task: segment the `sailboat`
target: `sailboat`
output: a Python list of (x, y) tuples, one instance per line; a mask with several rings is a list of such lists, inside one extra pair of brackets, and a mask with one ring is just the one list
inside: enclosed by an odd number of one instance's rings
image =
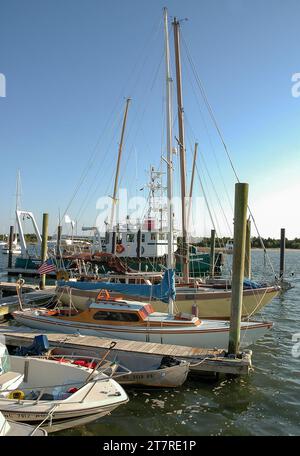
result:
[[(182, 263), (183, 283), (176, 284), (176, 306), (180, 312), (199, 314), (201, 318), (216, 319), (230, 319), (231, 290), (225, 287), (221, 289), (215, 289), (204, 284), (190, 283), (189, 265), (191, 259), (187, 243), (186, 202), (186, 181), (184, 135), (182, 94), (181, 85), (180, 45), (179, 40), (179, 23), (175, 18), (173, 23), (176, 55), (177, 89), (180, 151), (181, 167), (183, 247), (182, 251), (183, 265)], [(172, 198), (173, 194), (172, 181), (172, 109), (171, 104), (172, 80), (170, 70), (169, 43), (167, 13), (166, 9), (164, 13), (165, 31), (166, 88), (167, 149), (167, 158), (168, 200), (169, 204), (168, 211), (167, 255), (167, 268), (174, 268), (175, 264), (174, 257), (174, 234)], [(72, 301), (76, 308), (83, 309), (91, 299), (95, 299), (103, 287), (103, 282), (77, 282), (59, 281), (56, 292), (60, 300), (68, 306), (70, 298), (70, 286), (72, 290)], [(270, 286), (262, 285), (258, 286), (253, 284), (252, 288), (244, 289), (243, 296), (242, 318), (247, 318), (259, 311), (275, 297), (281, 289), (278, 285)], [(131, 236), (130, 248), (134, 248), (136, 253), (142, 247), (134, 240), (138, 238), (138, 234), (129, 233), (125, 236)], [(152, 301), (153, 308), (157, 311), (166, 312), (166, 306), (162, 301)], [(111, 243), (113, 243), (112, 253), (116, 253), (117, 248), (122, 249), (123, 244), (116, 244), (116, 233), (113, 233)], [(128, 289), (126, 293), (128, 299), (139, 300), (137, 296)], [(121, 296), (114, 291), (112, 297)], [(116, 200), (116, 195), (114, 191), (113, 206)], [(130, 278), (130, 274), (125, 274), (124, 279)], [(124, 249), (118, 254), (125, 255)], [(148, 233), (152, 237), (151, 226)], [(123, 123), (123, 131), (125, 127)]]
[[(170, 285), (167, 301), (169, 309), (168, 313), (155, 312), (150, 302), (129, 301), (121, 298), (112, 298), (108, 292), (103, 289), (96, 300), (89, 303), (84, 310), (75, 309), (70, 303), (69, 308), (57, 305), (54, 309), (40, 308), (29, 308), (11, 313), (13, 318), (22, 325), (43, 330), (61, 332), (68, 334), (78, 333), (84, 335), (150, 342), (188, 346), (203, 348), (223, 348), (228, 345), (230, 322), (220, 320), (203, 320), (190, 314), (173, 313), (174, 295), (174, 270), (167, 270), (167, 278)], [(267, 322), (247, 321), (241, 323), (241, 346), (246, 347), (253, 344), (269, 330), (274, 324)], [(128, 288), (136, 285), (127, 285)]]

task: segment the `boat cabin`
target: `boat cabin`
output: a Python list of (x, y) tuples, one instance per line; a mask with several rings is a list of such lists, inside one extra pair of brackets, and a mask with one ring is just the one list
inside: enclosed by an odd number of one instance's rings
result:
[(94, 301), (84, 310), (71, 309), (66, 307), (52, 310), (48, 310), (38, 311), (39, 314), (48, 317), (54, 317), (60, 320), (65, 320), (83, 323), (89, 323), (107, 325), (136, 326), (144, 326), (149, 324), (154, 326), (159, 325), (184, 323), (198, 326), (200, 322), (197, 318), (192, 315), (182, 313), (174, 316), (155, 312), (151, 304), (145, 304), (140, 302), (130, 301), (126, 301), (121, 298), (112, 299), (110, 298), (106, 300)]
[[(169, 234), (167, 230), (163, 229), (157, 229), (154, 220), (150, 219), (146, 219), (141, 229), (140, 246), (141, 257), (152, 258), (161, 257), (168, 254), (168, 238)], [(131, 257), (136, 258), (138, 253), (138, 227), (127, 224), (125, 225), (119, 226), (115, 229), (116, 235), (116, 254), (121, 257)], [(108, 253), (112, 253), (113, 231), (109, 229), (106, 233), (103, 248)], [(174, 233), (173, 246), (175, 252), (177, 249), (177, 238), (178, 234)]]

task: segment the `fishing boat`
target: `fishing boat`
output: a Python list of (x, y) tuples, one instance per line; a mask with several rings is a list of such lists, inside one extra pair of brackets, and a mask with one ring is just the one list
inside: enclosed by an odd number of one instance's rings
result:
[(5, 436), (9, 437), (22, 436), (47, 436), (47, 431), (43, 429), (26, 424), (18, 422), (11, 421), (6, 419), (0, 411), (0, 435), (1, 437)]
[[(71, 307), (57, 307), (51, 310), (44, 308), (27, 309), (13, 312), (14, 319), (20, 324), (34, 328), (50, 331), (57, 331), (69, 334), (77, 333), (85, 335), (131, 340), (205, 348), (224, 348), (228, 346), (230, 322), (221, 320), (201, 320), (193, 315), (180, 313), (179, 314), (155, 312), (151, 304), (112, 298), (105, 289), (105, 295), (99, 296), (97, 301), (91, 302), (85, 310), (80, 311)], [(241, 323), (241, 346), (246, 347), (255, 343), (273, 324), (269, 322), (248, 321)]]
[(114, 380), (100, 372), (80, 366), (31, 357), (9, 356), (5, 345), (0, 344), (0, 410), (6, 419), (18, 422), (33, 423), (43, 423), (42, 425), (47, 431), (52, 432), (86, 422), (94, 418), (98, 418), (106, 415), (122, 404), (128, 402), (128, 397), (120, 385)]

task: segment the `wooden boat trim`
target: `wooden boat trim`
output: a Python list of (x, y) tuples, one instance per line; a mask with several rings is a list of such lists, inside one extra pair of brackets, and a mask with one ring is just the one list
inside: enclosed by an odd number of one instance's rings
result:
[[(163, 335), (164, 334), (195, 334), (195, 330), (181, 330), (171, 329), (165, 330), (160, 326), (156, 328), (152, 329), (151, 327), (142, 327), (138, 330), (129, 328), (117, 328), (113, 326), (104, 326), (96, 325), (91, 323), (85, 324), (77, 321), (73, 323), (80, 323), (76, 326), (71, 322), (60, 320), (63, 322), (55, 321), (53, 317), (43, 317), (43, 319), (34, 317), (30, 315), (24, 315), (24, 313), (19, 311), (15, 314), (22, 314), (23, 318), (39, 322), (44, 322), (44, 323), (56, 326), (67, 326), (76, 329), (80, 332), (80, 328), (90, 330), (95, 330), (101, 332), (114, 332), (125, 333), (149, 334), (153, 333), (154, 334), (158, 333)], [(228, 327), (218, 328), (203, 329), (200, 334), (222, 332), (226, 332), (230, 330), (229, 324)], [(271, 328), (273, 325), (273, 323), (267, 322), (258, 322), (254, 325), (251, 325), (251, 329), (263, 328)], [(249, 327), (241, 327), (241, 331), (250, 329)]]

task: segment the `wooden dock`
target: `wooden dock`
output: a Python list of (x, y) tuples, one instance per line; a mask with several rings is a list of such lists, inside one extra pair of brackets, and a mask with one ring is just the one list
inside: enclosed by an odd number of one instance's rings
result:
[[(12, 295), (16, 295), (16, 285), (18, 285), (14, 282), (12, 282), (0, 281), (0, 292), (1, 294), (1, 290), (3, 294)], [(22, 293), (31, 292), (31, 291), (35, 291), (40, 288), (39, 287), (38, 285), (30, 284), (25, 284), (25, 282), (22, 286)], [(2, 295), (1, 298), (3, 297)]]
[[(54, 295), (55, 286), (47, 286), (45, 290), (28, 291), (22, 295), (22, 306), (28, 306), (32, 303), (42, 303), (46, 301)], [(0, 316), (3, 316), (9, 314), (15, 310), (19, 309), (19, 300), (17, 295), (13, 295), (15, 296), (11, 296), (4, 298), (0, 298)]]
[[(40, 276), (37, 269), (21, 268), (7, 268), (6, 273), (7, 271), (7, 275), (12, 276), (19, 276), (17, 275), (27, 276), (31, 277)], [(56, 279), (56, 272), (51, 272), (45, 275), (48, 277)]]
[(112, 341), (118, 342), (113, 350), (132, 353), (133, 356), (138, 353), (145, 354), (171, 356), (190, 362), (190, 370), (194, 373), (211, 373), (241, 375), (248, 375), (252, 368), (251, 357), (252, 353), (249, 349), (236, 358), (227, 358), (225, 350), (215, 349), (203, 349), (176, 345), (172, 345), (124, 340), (102, 338), (91, 336), (72, 335), (59, 333), (50, 333), (38, 331), (23, 327), (11, 327), (0, 326), (0, 335), (5, 336), (5, 344), (13, 346), (27, 346), (31, 344), (34, 336), (42, 333), (47, 335), (51, 347), (63, 346), (82, 356), (99, 356), (96, 349), (108, 349)]

